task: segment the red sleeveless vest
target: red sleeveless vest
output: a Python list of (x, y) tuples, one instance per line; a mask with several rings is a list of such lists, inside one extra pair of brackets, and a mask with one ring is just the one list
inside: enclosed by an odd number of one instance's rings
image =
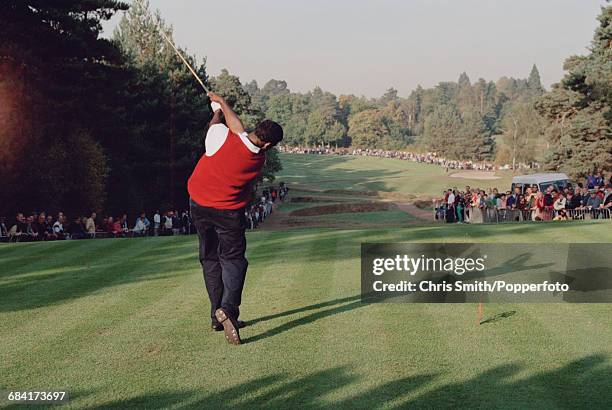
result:
[(261, 171), (265, 162), (265, 154), (261, 152), (256, 154), (247, 148), (239, 136), (229, 130), (227, 137), (221, 148), (211, 156), (202, 156), (188, 181), (188, 191), (193, 201), (202, 206), (220, 209), (234, 210), (243, 208), (251, 201), (252, 183), (257, 177)]

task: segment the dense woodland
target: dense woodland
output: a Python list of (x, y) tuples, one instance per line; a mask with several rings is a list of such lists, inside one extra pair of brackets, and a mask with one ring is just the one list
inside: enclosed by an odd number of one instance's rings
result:
[[(145, 0), (135, 0), (130, 10), (124, 2), (111, 0), (65, 1), (4, 0), (0, 8), (0, 213), (43, 209), (82, 212), (107, 209), (113, 213), (171, 207), (183, 208), (187, 202), (185, 183), (203, 149), (204, 131), (211, 114), (206, 96), (161, 37), (159, 29), (172, 38), (172, 30)], [(604, 7), (588, 55), (570, 58), (565, 62), (566, 76), (548, 92), (543, 89), (535, 64), (523, 79), (502, 77), (496, 81), (472, 80), (462, 72), (456, 82), (443, 82), (432, 88), (417, 87), (406, 99), (390, 88), (380, 99), (349, 95), (338, 96), (318, 88), (306, 93), (291, 92), (285, 81), (271, 80), (260, 87), (255, 81), (245, 83), (225, 70), (215, 78), (207, 76), (206, 63), (184, 53), (212, 89), (227, 97), (250, 128), (266, 116), (284, 125), (287, 145), (322, 145), (434, 151), (449, 158), (479, 160), (510, 164), (540, 161), (549, 169), (564, 170), (576, 176), (595, 168), (612, 169), (611, 111), (612, 101), (612, 6)], [(101, 37), (101, 22), (122, 10), (127, 10), (111, 40)], [(275, 152), (269, 158), (265, 174), (269, 179), (282, 167)]]

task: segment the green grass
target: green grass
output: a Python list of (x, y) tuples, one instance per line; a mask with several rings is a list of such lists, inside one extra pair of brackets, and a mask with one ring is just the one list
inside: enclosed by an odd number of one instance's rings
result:
[(452, 178), (448, 176), (458, 171), (451, 170), (446, 174), (444, 168), (436, 165), (422, 164), (402, 160), (370, 157), (332, 156), (289, 154), (280, 154), (284, 169), (278, 176), (278, 180), (290, 183), (324, 190), (337, 189), (343, 189), (355, 191), (374, 191), (416, 196), (439, 196), (443, 190), (454, 187), (458, 187), (462, 189), (467, 185), (483, 189), (496, 187), (506, 190), (510, 188), (512, 175), (508, 172), (497, 172), (501, 179), (495, 180), (476, 180), (460, 178)]
[[(365, 242), (473, 242), (502, 243), (612, 242), (612, 225), (607, 221), (494, 225), (407, 225), (414, 217), (395, 210), (309, 217), (352, 226), (356, 221), (374, 227), (370, 229), (337, 230), (320, 228), (252, 232), (248, 234), (250, 264), (242, 305), (243, 318), (252, 324), (242, 331), (244, 346), (227, 346), (222, 334), (209, 331), (209, 308), (198, 260), (196, 237), (129, 239), (0, 245), (0, 390), (66, 389), (72, 398), (66, 407), (82, 409), (133, 408), (163, 409), (210, 408), (538, 408), (612, 408), (612, 304), (486, 304), (483, 325), (477, 326), (475, 304), (361, 304), (360, 299), (360, 243)], [(440, 168), (386, 159), (283, 156), (285, 170), (280, 180), (296, 183), (291, 195), (314, 196), (340, 202), (377, 200), (357, 194), (322, 194), (316, 190), (349, 189), (420, 195), (435, 194), (450, 182)], [(276, 218), (302, 205), (289, 203), (281, 207)], [(0, 400), (0, 406), (14, 407)]]
[(300, 220), (313, 220), (334, 223), (340, 223), (349, 222), (353, 224), (362, 224), (365, 226), (376, 225), (397, 226), (413, 222), (417, 219), (415, 217), (399, 210), (387, 210), (385, 211), (379, 211), (358, 213), (346, 213), (330, 214), (297, 218)]
[(399, 229), (342, 230), (320, 229), (250, 233), (248, 256), (251, 262), (243, 302), (244, 318), (254, 324), (241, 332), (247, 344), (239, 347), (227, 346), (221, 334), (209, 332), (208, 307), (197, 259), (195, 238), (158, 238), (12, 245), (0, 247), (0, 324), (0, 386), (10, 389), (67, 389), (72, 395), (68, 408), (297, 408), (347, 407), (376, 408), (413, 407), (552, 408), (609, 408), (612, 403), (612, 305), (485, 305), (485, 318), (515, 311), (513, 315), (477, 327), (475, 305), (384, 304), (366, 305), (359, 302), (359, 244), (364, 241), (534, 242), (612, 240), (610, 223), (587, 223), (487, 226), (416, 226)]

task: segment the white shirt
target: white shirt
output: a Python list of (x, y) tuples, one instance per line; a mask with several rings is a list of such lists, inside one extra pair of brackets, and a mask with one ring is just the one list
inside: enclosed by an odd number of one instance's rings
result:
[(453, 205), (455, 201), (455, 195), (452, 193), (450, 193), (448, 197), (447, 202), (449, 205)]
[(53, 226), (53, 231), (56, 233), (63, 233), (63, 225), (58, 221), (56, 221)]
[(160, 224), (161, 222), (161, 217), (160, 215), (156, 213), (154, 216), (154, 223)]
[(143, 220), (139, 218), (138, 218), (135, 225), (134, 230), (138, 232), (143, 231), (147, 228), (146, 227)]
[(564, 197), (559, 197), (555, 202), (553, 206), (555, 210), (560, 210), (565, 209), (566, 205), (566, 198)]
[[(220, 149), (226, 140), (229, 133), (229, 128), (223, 124), (215, 124), (210, 127), (206, 136), (205, 146), (206, 150), (206, 156), (211, 157)], [(249, 140), (248, 133), (244, 132), (239, 135), (240, 139), (249, 150), (256, 154), (261, 150)]]

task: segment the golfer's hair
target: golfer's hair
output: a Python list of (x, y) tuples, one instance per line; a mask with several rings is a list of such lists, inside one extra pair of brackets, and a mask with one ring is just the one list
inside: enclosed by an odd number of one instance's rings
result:
[(254, 132), (258, 137), (261, 141), (270, 143), (274, 146), (281, 142), (283, 139), (283, 130), (281, 126), (277, 123), (273, 121), (269, 120), (265, 120), (258, 124)]

